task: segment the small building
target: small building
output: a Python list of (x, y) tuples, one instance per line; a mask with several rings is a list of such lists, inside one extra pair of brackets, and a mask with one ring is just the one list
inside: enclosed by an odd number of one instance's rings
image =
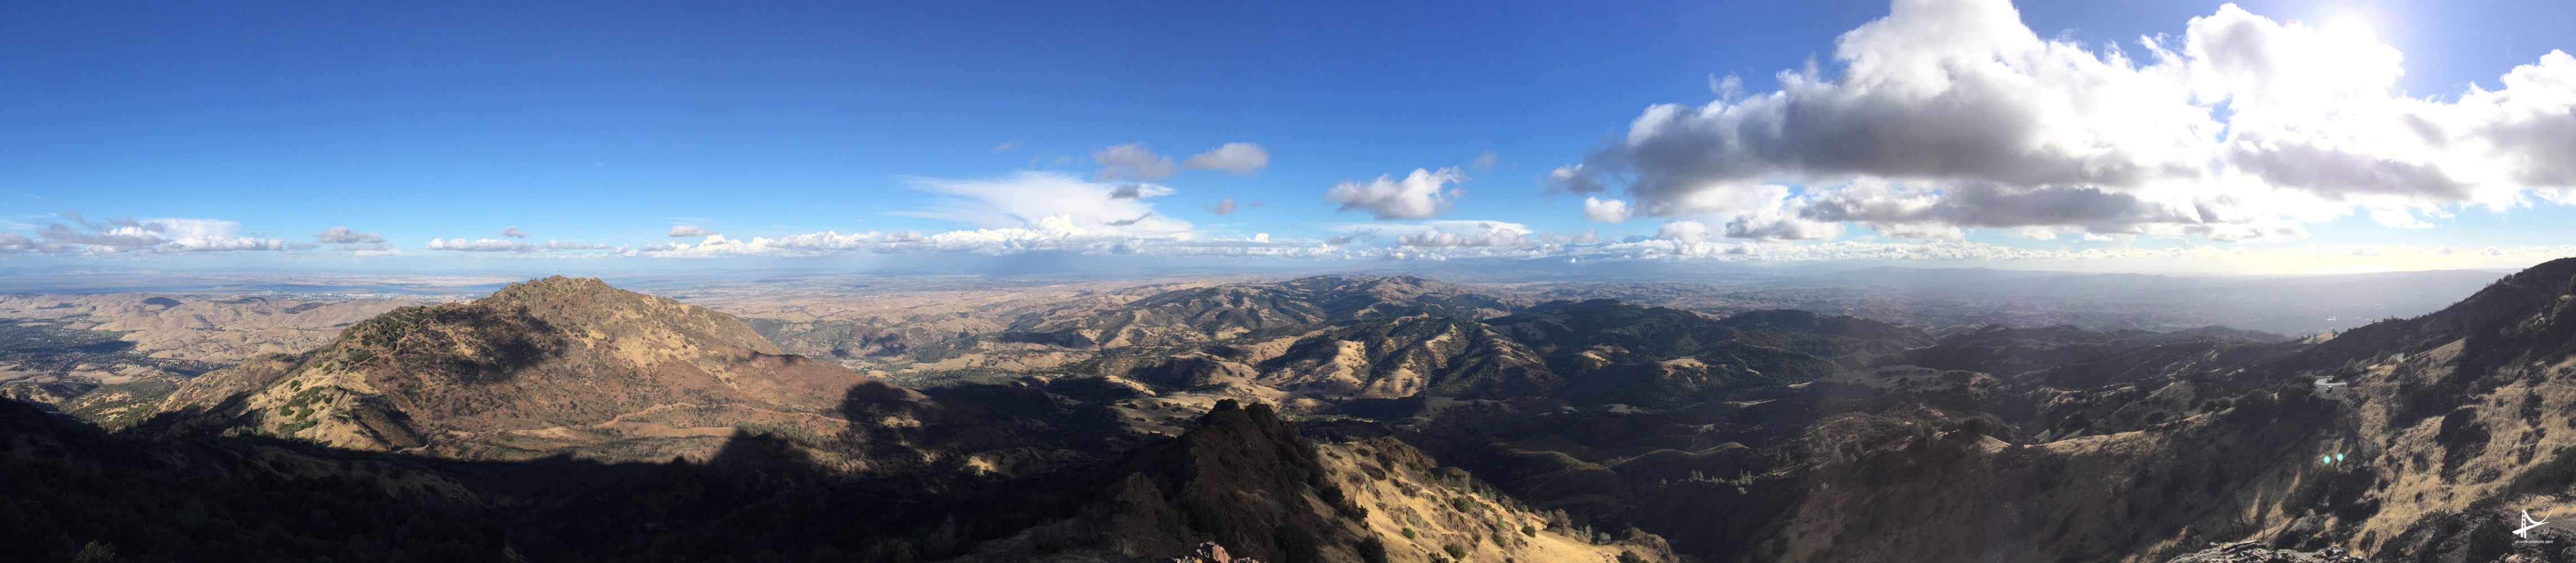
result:
[(2346, 392), (2347, 382), (2334, 382), (2331, 377), (2319, 377), (2314, 382), (2316, 394), (2326, 397), (2340, 399)]

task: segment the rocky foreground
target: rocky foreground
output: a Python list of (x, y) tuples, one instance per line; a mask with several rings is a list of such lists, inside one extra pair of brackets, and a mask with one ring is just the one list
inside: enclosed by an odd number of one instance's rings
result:
[(2176, 557), (2166, 563), (2369, 563), (2369, 560), (2349, 555), (2347, 551), (2339, 548), (2332, 548), (2311, 552), (2305, 552), (2283, 549), (2269, 549), (2256, 542), (2247, 541), (2214, 548)]

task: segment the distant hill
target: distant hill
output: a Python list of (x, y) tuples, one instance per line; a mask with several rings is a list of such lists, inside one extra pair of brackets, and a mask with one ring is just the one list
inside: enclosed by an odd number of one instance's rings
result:
[(355, 324), (325, 347), (277, 361), (251, 362), (187, 381), (162, 408), (165, 428), (223, 429), (302, 438), (339, 447), (370, 450), (415, 450), (464, 459), (515, 459), (571, 453), (611, 460), (660, 459), (712, 449), (743, 424), (829, 434), (846, 425), (834, 412), (844, 391), (870, 380), (835, 364), (784, 354), (737, 319), (701, 308), (609, 287), (598, 280), (556, 277), (513, 284), (474, 302), (400, 308)]
[(1230, 284), (1213, 287), (1177, 290), (1134, 301), (1118, 308), (1079, 318), (1035, 321), (1006, 338), (1084, 348), (1109, 348), (1140, 345), (1165, 345), (1225, 339), (1321, 323), (1377, 319), (1417, 314), (1480, 318), (1503, 315), (1512, 305), (1494, 297), (1471, 293), (1447, 284), (1406, 275), (1381, 278), (1314, 277), (1269, 284)]

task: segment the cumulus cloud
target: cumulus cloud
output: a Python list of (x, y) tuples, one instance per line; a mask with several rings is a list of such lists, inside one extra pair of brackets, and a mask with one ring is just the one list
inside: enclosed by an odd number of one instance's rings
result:
[(356, 231), (345, 226), (335, 226), (314, 235), (315, 242), (325, 244), (372, 244), (383, 243), (386, 239), (377, 233)]
[(1457, 233), (1438, 230), (1399, 236), (1398, 241), (1401, 245), (1419, 247), (1516, 247), (1529, 245), (1531, 241), (1527, 238), (1528, 232), (1501, 228), (1489, 228), (1471, 233)]
[(0, 249), (12, 252), (76, 252), (102, 254), (117, 253), (183, 253), (289, 249), (290, 245), (282, 240), (239, 236), (239, 223), (222, 220), (171, 218), (137, 220), (132, 217), (92, 222), (77, 212), (63, 212), (62, 217), (71, 223), (57, 222), (48, 224), (38, 230), (34, 239), (20, 235), (0, 240)]
[(526, 238), (531, 235), (513, 226), (506, 226), (498, 232), (499, 236), (518, 238)]
[(54, 252), (69, 249), (62, 245), (40, 242), (20, 234), (0, 232), (0, 253)]
[(1210, 211), (1219, 215), (1225, 215), (1230, 214), (1238, 210), (1237, 204), (1234, 198), (1229, 197), (1222, 200), (1218, 203), (1210, 207)]
[(1262, 145), (1252, 143), (1232, 142), (1206, 152), (1195, 155), (1181, 163), (1183, 167), (1194, 169), (1220, 169), (1236, 175), (1248, 175), (1266, 166), (1270, 157)]
[(607, 244), (570, 242), (551, 240), (541, 243), (487, 238), (481, 239), (434, 239), (423, 246), (429, 250), (442, 250), (472, 252), (497, 252), (526, 253), (549, 252), (567, 250), (592, 250), (609, 248)]
[(1670, 240), (1693, 243), (1706, 241), (1709, 237), (1709, 228), (1702, 222), (1691, 220), (1676, 220), (1666, 222), (1658, 228), (1655, 238), (1661, 240)]
[(1142, 143), (1128, 143), (1112, 146), (1092, 154), (1094, 161), (1104, 167), (1092, 179), (1102, 181), (1127, 179), (1144, 181), (1157, 180), (1170, 176), (1177, 171), (1177, 165), (1168, 157), (1156, 155)]
[[(2359, 27), (2278, 22), (2230, 5), (2188, 23), (2181, 38), (2141, 38), (2137, 58), (2114, 46), (2095, 48), (2033, 34), (2005, 0), (1897, 0), (1888, 15), (1840, 36), (1833, 54), (1841, 72), (1781, 72), (1777, 91), (1746, 94), (1737, 80), (1711, 81), (1720, 99), (1702, 106), (1655, 105), (1642, 112), (1614, 145), (1548, 174), (1551, 191), (1581, 194), (1621, 192), (1635, 215), (1725, 220), (1729, 237), (1812, 239), (1843, 223), (1857, 223), (1893, 237), (1956, 238), (1968, 227), (2243, 240), (2305, 236), (2299, 224), (2333, 219), (2355, 208), (2394, 209), (2480, 204), (2501, 208), (2528, 201), (2527, 191), (2576, 184), (2576, 112), (2576, 58), (2557, 51), (2505, 74), (2500, 91), (2472, 88), (2453, 102), (2409, 98), (2393, 91), (2403, 57)], [(1792, 198), (1774, 182), (1804, 185)], [(1587, 217), (1594, 217), (1601, 200), (1586, 198)]]
[(694, 225), (678, 225), (670, 228), (667, 236), (676, 237), (714, 236), (720, 233)]
[(1468, 247), (1479, 248), (1496, 247), (1512, 248), (1532, 246), (1531, 230), (1523, 224), (1495, 221), (1431, 221), (1415, 227), (1419, 231), (1397, 235), (1397, 244), (1409, 247)]
[(1476, 169), (1483, 170), (1488, 170), (1492, 168), (1497, 164), (1499, 157), (1497, 153), (1488, 151), (1482, 153), (1471, 162), (1470, 166)]
[(1586, 220), (1594, 222), (1613, 223), (1622, 222), (1628, 219), (1631, 214), (1627, 201), (1612, 199), (1606, 200), (1587, 196), (1584, 201), (1583, 214)]
[(1446, 185), (1467, 181), (1467, 177), (1454, 167), (1437, 170), (1417, 169), (1401, 180), (1385, 175), (1367, 183), (1345, 181), (1330, 189), (1326, 195), (1326, 200), (1342, 204), (1338, 211), (1364, 210), (1378, 219), (1413, 219), (1434, 217), (1446, 213), (1463, 191)]

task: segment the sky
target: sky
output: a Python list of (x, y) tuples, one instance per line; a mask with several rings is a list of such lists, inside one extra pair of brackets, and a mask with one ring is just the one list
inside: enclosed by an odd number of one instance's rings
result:
[(2517, 268), (2576, 252), (2576, 16), (2576, 3), (2325, 0), (2238, 3), (1901, 0), (1890, 2), (1295, 2), (1291, 3), (709, 2), (19, 2), (0, 5), (0, 266), (350, 270), (837, 268), (863, 271), (940, 264), (1098, 264), (1289, 270), (1358, 264), (1584, 268), (1605, 263), (1872, 264), (2191, 273), (2333, 273), (2451, 268)]

